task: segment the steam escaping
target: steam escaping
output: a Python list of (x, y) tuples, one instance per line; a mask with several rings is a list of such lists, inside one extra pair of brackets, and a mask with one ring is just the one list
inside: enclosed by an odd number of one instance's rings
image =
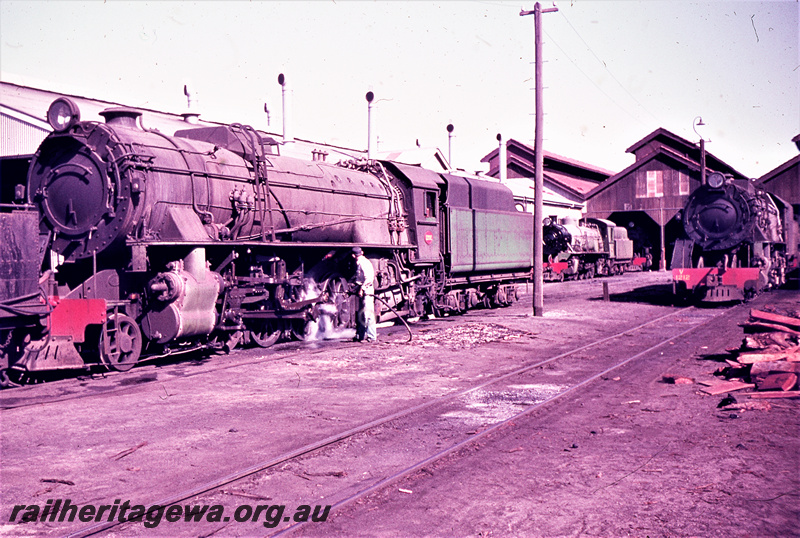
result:
[(355, 335), (355, 329), (351, 328), (336, 328), (334, 322), (338, 314), (335, 304), (325, 303), (318, 305), (318, 317), (316, 321), (311, 321), (309, 329), (306, 333), (306, 341), (330, 340), (339, 339), (352, 339)]
[[(321, 303), (316, 306), (317, 319), (309, 321), (306, 327), (304, 341), (309, 342), (325, 340), (346, 339), (352, 339), (355, 335), (355, 329), (351, 328), (337, 328), (335, 322), (338, 316), (338, 312), (335, 304), (329, 303)], [(307, 300), (319, 297), (321, 292), (316, 282), (312, 280), (307, 280), (303, 294), (303, 300)]]

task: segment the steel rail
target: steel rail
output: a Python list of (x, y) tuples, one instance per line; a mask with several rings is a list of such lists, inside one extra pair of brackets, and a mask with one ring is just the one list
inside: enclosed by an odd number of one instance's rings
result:
[[(204, 371), (189, 373), (179, 378), (172, 378), (161, 380), (155, 379), (151, 380), (160, 384), (173, 382), (192, 377), (216, 373), (222, 371), (255, 364), (274, 362), (285, 359), (296, 358), (301, 354), (290, 349), (285, 355), (281, 350), (268, 355), (253, 359), (246, 359), (234, 364), (227, 363), (216, 366)], [(123, 394), (138, 389), (143, 384), (137, 383), (131, 385), (109, 390), (102, 392), (90, 392), (62, 397), (44, 401), (33, 401), (17, 405), (4, 406), (0, 398), (0, 411), (4, 411), (37, 406), (37, 407), (80, 399), (101, 397), (116, 394)], [(140, 360), (137, 365), (149, 366), (148, 362), (194, 353), (201, 353), (204, 348), (193, 348), (188, 350), (150, 356)], [(124, 372), (112, 371), (102, 372), (95, 374), (106, 378), (124, 375), (145, 374), (149, 373), (140, 369), (133, 371)], [(47, 383), (48, 386), (54, 386), (61, 381), (75, 382), (85, 380), (85, 375), (74, 378)], [(302, 350), (302, 356), (316, 355), (329, 351), (329, 348), (313, 351)], [(27, 388), (29, 384), (2, 390), (8, 392), (2, 395), (14, 396), (14, 389)], [(253, 351), (263, 351), (263, 347)]]
[[(719, 316), (712, 316), (691, 327), (623, 360), (608, 368), (583, 380), (560, 392), (540, 402), (531, 405), (522, 411), (475, 434), (414, 464), (363, 489), (331, 505), (331, 511), (334, 511), (361, 499), (374, 492), (402, 479), (419, 470), (481, 439), (515, 421), (542, 408), (543, 406), (572, 393), (578, 389), (643, 356), (663, 346), (672, 340), (679, 338), (704, 325)], [(295, 523), (269, 536), (283, 536), (295, 531), (306, 525), (308, 521)], [(502, 377), (507, 377), (514, 374), (510, 374)]]
[[(139, 503), (151, 506), (156, 505), (166, 507), (219, 488), (251, 475), (304, 455), (311, 453), (368, 430), (444, 402), (458, 398), (496, 383), (606, 342), (694, 308), (690, 306), (664, 315), (623, 331), (557, 355), (520, 368), (472, 387), (456, 392), (389, 414), (348, 430), (333, 435), (219, 478), (152, 503)], [(613, 367), (543, 402), (548, 402), (587, 383), (592, 380), (675, 338), (687, 333), (714, 318), (713, 317), (675, 336), (670, 337), (656, 346), (627, 359)], [(70, 538), (79, 538), (91, 536), (117, 526), (128, 521), (112, 521), (91, 525), (67, 535)], [(444, 451), (377, 483), (361, 493), (362, 496), (388, 483), (389, 479), (397, 480), (420, 467), (446, 455)], [(472, 436), (467, 441), (478, 439), (508, 421), (504, 421), (477, 435)], [(447, 454), (466, 443), (462, 442), (446, 450)], [(339, 507), (345, 501), (350, 502), (348, 498), (332, 506)], [(280, 534), (296, 527), (292, 526), (279, 532)], [(359, 498), (352, 495), (352, 500)]]

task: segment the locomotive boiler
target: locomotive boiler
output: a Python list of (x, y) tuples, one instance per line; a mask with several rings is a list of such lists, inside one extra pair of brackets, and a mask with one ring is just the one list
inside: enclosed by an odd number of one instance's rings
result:
[(0, 233), (10, 236), (0, 248), (0, 261), (19, 261), (14, 276), (3, 275), (0, 302), (0, 364), (3, 375), (102, 365), (109, 369), (128, 370), (143, 357), (205, 347), (233, 348), (243, 342), (268, 347), (284, 336), (303, 336), (323, 312), (334, 312), (333, 326), (352, 326), (355, 305), (347, 293), (352, 246), (360, 246), (375, 267), (380, 321), (396, 316), (460, 312), (474, 305), (508, 305), (515, 297), (514, 283), (531, 277), (531, 237), (517, 233), (526, 217), (516, 212), (510, 191), (494, 183), (448, 175), (397, 163), (361, 160), (334, 164), (281, 156), (277, 142), (248, 126), (236, 124), (186, 129), (170, 135), (143, 128), (140, 111), (119, 107), (102, 112), (105, 122), (80, 121), (78, 108), (67, 98), (52, 103), (47, 118), (54, 130), (40, 145), (28, 171), (25, 208), (0, 215)]
[(676, 240), (672, 261), (673, 290), (677, 298), (684, 299), (694, 297), (700, 301), (715, 302), (743, 301), (762, 291), (784, 284), (787, 258), (786, 226), (791, 222), (791, 207), (776, 196), (759, 190), (749, 181), (726, 178), (723, 174), (715, 172), (709, 175), (706, 185), (702, 185), (691, 194), (679, 216), (682, 220), (685, 236)]

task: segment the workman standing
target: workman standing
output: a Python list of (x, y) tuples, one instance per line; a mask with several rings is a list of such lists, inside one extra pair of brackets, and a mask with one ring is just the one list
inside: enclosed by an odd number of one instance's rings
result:
[(357, 326), (354, 341), (376, 342), (377, 338), (374, 296), (374, 285), (375, 271), (373, 265), (364, 255), (361, 247), (354, 247), (351, 252), (356, 264), (356, 269), (353, 281), (355, 285), (355, 292), (358, 298)]

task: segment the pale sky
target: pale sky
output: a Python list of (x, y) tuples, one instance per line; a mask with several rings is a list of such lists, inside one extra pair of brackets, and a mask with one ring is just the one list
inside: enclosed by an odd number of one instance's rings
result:
[[(187, 106), (182, 87), (188, 82), (197, 94), (203, 120), (245, 123), (280, 134), (282, 123), (279, 73), (285, 73), (293, 91), (292, 130), (296, 137), (361, 149), (367, 147), (367, 91), (374, 91), (373, 126), (380, 152), (414, 147), (416, 139), (424, 146), (437, 146), (447, 155), (447, 123), (454, 124), (453, 165), (471, 171), (488, 169), (479, 159), (496, 147), (496, 133), (531, 144), (534, 137), (533, 16), (519, 17), (520, 9), (533, 10), (534, 1), (254, 2), (122, 2), (0, 1), (0, 71), (2, 80), (164, 111), (182, 113)], [(790, 139), (800, 133), (800, 4), (795, 0), (769, 2), (609, 1), (574, 0), (557, 3), (558, 12), (544, 14), (544, 149), (617, 172), (634, 162), (626, 148), (661, 126), (691, 141), (699, 140), (692, 123), (699, 115), (707, 125), (696, 129), (707, 141), (708, 150), (747, 176), (760, 176), (798, 154)], [(263, 108), (266, 101), (271, 111), (269, 128)]]

